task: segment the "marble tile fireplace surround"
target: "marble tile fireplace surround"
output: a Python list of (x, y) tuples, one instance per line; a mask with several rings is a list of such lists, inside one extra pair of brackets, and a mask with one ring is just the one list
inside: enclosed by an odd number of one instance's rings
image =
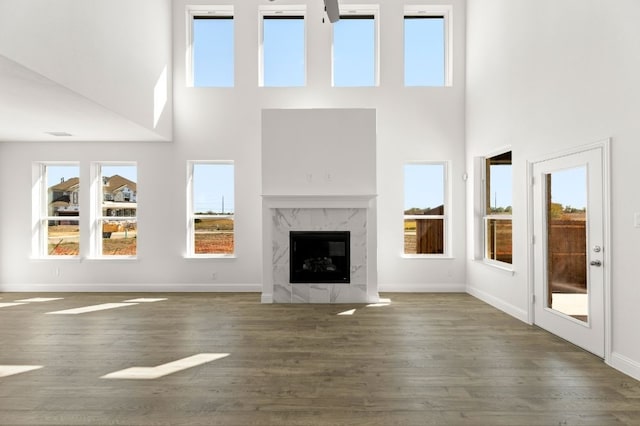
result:
[[(263, 279), (261, 299), (263, 303), (372, 303), (378, 301), (376, 253), (376, 222), (375, 195), (305, 195), (301, 196), (285, 195), (263, 195)], [(289, 244), (291, 231), (350, 231), (350, 283), (290, 283), (290, 249)]]

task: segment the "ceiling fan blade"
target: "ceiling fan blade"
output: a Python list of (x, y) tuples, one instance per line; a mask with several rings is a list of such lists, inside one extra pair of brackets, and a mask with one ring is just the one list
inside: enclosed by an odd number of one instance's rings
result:
[(338, 0), (324, 0), (325, 5), (325, 9), (330, 22), (333, 23), (337, 22), (340, 18), (339, 8), (338, 4)]

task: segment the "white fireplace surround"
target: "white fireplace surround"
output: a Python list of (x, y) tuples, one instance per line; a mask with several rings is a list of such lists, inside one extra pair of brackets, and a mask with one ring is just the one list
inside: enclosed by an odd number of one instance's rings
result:
[[(377, 281), (376, 208), (376, 195), (263, 195), (263, 265), (261, 302), (266, 303), (374, 303), (379, 301)], [(342, 231), (347, 229), (351, 234), (350, 248), (351, 254), (351, 283), (326, 284), (322, 283), (301, 283), (291, 284), (289, 278), (289, 231)]]

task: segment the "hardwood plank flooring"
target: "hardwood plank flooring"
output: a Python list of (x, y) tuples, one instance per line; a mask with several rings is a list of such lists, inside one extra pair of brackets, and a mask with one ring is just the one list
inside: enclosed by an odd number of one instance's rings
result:
[[(57, 294), (1, 293), (2, 303), (33, 297), (64, 297), (58, 300), (0, 308), (0, 365), (43, 365), (42, 369), (0, 378), (0, 425), (345, 425), (640, 425), (640, 383), (605, 365), (602, 360), (538, 328), (528, 326), (466, 294), (384, 294), (393, 301), (389, 306), (371, 307), (356, 304), (334, 305), (261, 305), (257, 294), (189, 294), (89, 293)], [(202, 353), (229, 353), (227, 357), (190, 368), (154, 380), (100, 379), (103, 375), (132, 367), (153, 367)], [(45, 315), (49, 312), (107, 303), (118, 303), (138, 297), (167, 297), (167, 300), (75, 315)], [(357, 309), (353, 315), (336, 315), (350, 309)]]

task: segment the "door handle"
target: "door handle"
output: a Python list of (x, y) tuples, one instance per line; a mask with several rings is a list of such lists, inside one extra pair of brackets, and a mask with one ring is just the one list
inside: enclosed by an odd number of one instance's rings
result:
[(592, 260), (590, 263), (591, 266), (595, 266), (599, 267), (602, 266), (602, 262), (599, 260)]

